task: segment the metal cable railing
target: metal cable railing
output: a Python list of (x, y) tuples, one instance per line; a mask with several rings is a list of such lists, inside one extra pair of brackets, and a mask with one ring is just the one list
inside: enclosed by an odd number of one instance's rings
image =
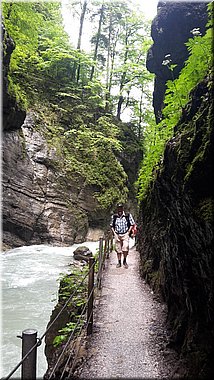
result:
[[(105, 245), (103, 250), (103, 239), (100, 237), (99, 252), (98, 260), (93, 259), (93, 263), (89, 264), (90, 265), (89, 270), (77, 285), (76, 287), (63, 306), (57, 314), (53, 321), (49, 324), (47, 328), (40, 338), (36, 338), (36, 342), (27, 352), (20, 361), (14, 368), (6, 377), (2, 378), (2, 380), (9, 380), (11, 377), (18, 369), (29, 357), (37, 347), (41, 345), (42, 341), (48, 332), (59, 317), (76, 294), (80, 287), (88, 276), (94, 282), (90, 286), (90, 291), (88, 291), (88, 298), (72, 332), (69, 337), (67, 342), (50, 375), (49, 380), (52, 377), (59, 363), (61, 358), (72, 339), (78, 327), (82, 320), (83, 316), (86, 312), (90, 305), (90, 310), (87, 316), (87, 321), (86, 325), (83, 324), (80, 329), (77, 338), (82, 332), (83, 328), (86, 328), (89, 335), (92, 331), (93, 317), (93, 295), (95, 287), (101, 288), (102, 269), (104, 269), (105, 258), (109, 256), (109, 250), (113, 250), (112, 238), (111, 240), (111, 244), (109, 243), (109, 239), (105, 239)], [(95, 285), (94, 278), (94, 271), (95, 265), (98, 261), (99, 265), (96, 284)], [(66, 367), (70, 360), (72, 353), (68, 359), (60, 379), (61, 379), (66, 369)], [(22, 372), (22, 379), (25, 380), (25, 376)], [(93, 272), (92, 276), (89, 275)], [(79, 355), (77, 353), (75, 356)], [(72, 366), (73, 369), (74, 362)], [(23, 335), (21, 338), (23, 339)]]
[(17, 370), (27, 358), (35, 348), (41, 344), (41, 343), (38, 344), (37, 342), (25, 355), (19, 363), (14, 368), (9, 374), (7, 377), (2, 378), (2, 380), (8, 380)]
[[(64, 379), (63, 378), (63, 376), (66, 370), (67, 365), (68, 365), (72, 355), (74, 346), (75, 345), (75, 341), (73, 341), (72, 349), (71, 350), (65, 365), (61, 375), (60, 380)], [(89, 317), (85, 326), (83, 324), (81, 327), (76, 338), (78, 338), (82, 332), (84, 327), (86, 330), (89, 325), (91, 316), (92, 316), (93, 311), (92, 309)], [(71, 371), (70, 369), (69, 374), (73, 371), (73, 368), (75, 364), (76, 358), (77, 358), (80, 347), (80, 345), (79, 344), (79, 349), (75, 352), (75, 356), (73, 361)], [(95, 287), (96, 286), (94, 286), (91, 292), (91, 296), (93, 294)], [(87, 308), (88, 302), (88, 301), (87, 301), (86, 306)]]
[[(68, 375), (70, 376), (72, 375), (75, 368), (77, 357), (78, 359), (78, 356), (81, 345), (79, 344), (79, 346), (77, 350), (76, 349), (75, 354), (71, 368)], [(78, 335), (78, 337), (81, 336), (83, 329), (84, 325), (83, 327), (82, 325), (81, 330)], [(89, 322), (88, 320), (85, 327), (87, 329), (88, 325), (89, 327)], [(80, 337), (80, 343), (82, 342), (83, 337), (82, 335), (82, 340)], [(64, 374), (63, 372), (60, 378), (60, 380), (62, 380), (62, 375)], [(93, 312), (92, 310), (90, 316), (91, 316)], [(69, 361), (65, 364), (67, 365), (69, 362)], [(70, 358), (69, 359), (70, 361)]]
[[(66, 350), (69, 345), (70, 342), (74, 336), (77, 329), (82, 320), (82, 318), (86, 311), (88, 304), (90, 298), (92, 294), (95, 287), (94, 285), (92, 289), (88, 299), (84, 306), (84, 307), (76, 323), (74, 328), (69, 337), (62, 351), (57, 360), (57, 361), (54, 366), (49, 376), (49, 379), (51, 379), (57, 368), (60, 361), (64, 354)], [(90, 269), (88, 273), (89, 274), (91, 270), (93, 270), (96, 263), (96, 261), (94, 261), (93, 265)]]
[(22, 359), (10, 373), (5, 377), (1, 380), (8, 380), (18, 369), (27, 358), (30, 354), (36, 347), (41, 345), (42, 341), (48, 332), (59, 317), (65, 309), (66, 308), (68, 304), (76, 294), (81, 285), (83, 284), (89, 272), (87, 272), (84, 277), (75, 289), (61, 309), (45, 331), (39, 339), (38, 337), (38, 342), (30, 349)]

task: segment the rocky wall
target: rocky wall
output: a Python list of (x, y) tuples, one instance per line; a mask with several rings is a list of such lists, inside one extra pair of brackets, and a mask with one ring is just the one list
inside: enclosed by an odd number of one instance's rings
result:
[[(17, 131), (5, 132), (3, 136), (3, 195), (4, 199), (3, 206), (3, 239), (5, 247), (14, 247), (28, 244), (42, 244), (69, 245), (85, 241), (89, 226), (93, 217), (94, 211), (97, 207), (96, 201), (93, 196), (94, 189), (89, 187), (85, 187), (81, 177), (66, 181), (66, 179), (56, 168), (55, 162), (61, 158), (57, 156), (56, 150), (50, 147), (47, 142), (41, 129), (37, 128), (36, 114), (32, 112), (27, 114), (25, 121), (21, 128)], [(101, 225), (105, 217), (101, 212), (98, 220)]]
[(156, 174), (156, 178), (151, 187), (146, 198), (141, 204), (138, 243), (141, 259), (141, 274), (151, 285), (155, 290), (161, 294), (168, 307), (168, 321), (171, 332), (171, 345), (180, 352), (182, 358), (186, 360), (190, 369), (187, 378), (212, 378), (214, 374), (213, 362), (214, 346), (214, 260), (213, 255), (214, 241), (213, 236), (214, 212), (214, 164), (213, 95), (212, 91), (213, 85), (211, 79), (207, 78), (192, 92), (192, 101), (187, 105), (185, 114), (176, 127), (175, 135), (168, 143), (165, 150), (163, 164)]
[[(3, 25), (3, 46), (4, 50), (3, 65), (3, 124), (2, 145), (3, 149), (2, 162), (3, 176), (2, 180), (3, 192), (2, 218), (3, 224), (3, 250), (24, 245), (37, 244), (72, 245), (72, 244), (94, 239), (98, 240), (109, 227), (110, 212), (109, 208), (105, 210), (99, 205), (96, 196), (101, 191), (100, 186), (88, 184), (86, 178), (82, 177), (78, 168), (74, 168), (72, 176), (59, 162), (64, 160), (57, 151), (57, 147), (53, 148), (48, 140), (52, 132), (52, 128), (55, 118), (60, 117), (59, 123), (65, 130), (72, 119), (71, 115), (63, 122), (61, 116), (53, 111), (49, 116), (49, 108), (54, 109), (45, 104), (39, 96), (28, 111), (22, 110), (17, 104), (15, 97), (9, 93), (9, 68), (11, 55), (15, 47), (14, 43), (7, 33)], [(141, 158), (138, 142), (130, 131), (128, 136), (122, 129), (121, 122), (121, 135), (125, 137), (123, 146), (134, 147), (133, 150), (124, 149), (125, 153), (118, 159), (127, 171), (128, 183), (132, 188), (136, 178), (137, 172), (134, 173), (133, 167), (138, 165)], [(48, 92), (43, 94), (45, 100), (49, 99)], [(131, 170), (126, 166), (131, 163)], [(133, 200), (133, 192), (129, 188)], [(72, 104), (70, 106), (72, 115)]]
[(157, 15), (152, 22), (151, 31), (151, 35), (154, 42), (148, 52), (146, 65), (148, 70), (155, 75), (155, 79), (153, 97), (153, 102), (154, 110), (157, 122), (161, 120), (162, 111), (167, 80), (172, 79), (170, 70), (165, 66), (162, 65), (165, 55), (171, 54), (172, 63), (177, 65), (173, 72), (174, 78), (177, 78), (188, 56), (188, 51), (185, 44), (192, 35), (191, 31), (195, 28), (199, 28), (202, 35), (205, 33), (205, 28), (207, 21), (207, 2), (195, 2), (167, 1), (163, 2), (159, 1), (157, 9)]
[(10, 37), (5, 29), (4, 25), (2, 23), (2, 34), (3, 56), (3, 63), (2, 84), (3, 90), (2, 94), (3, 112), (3, 119), (2, 117), (3, 125), (3, 130), (16, 130), (20, 128), (24, 121), (26, 114), (25, 110), (20, 107), (17, 103), (15, 97), (9, 94), (8, 90), (9, 84), (8, 78), (9, 66), (12, 52), (15, 48), (15, 45), (13, 41)]

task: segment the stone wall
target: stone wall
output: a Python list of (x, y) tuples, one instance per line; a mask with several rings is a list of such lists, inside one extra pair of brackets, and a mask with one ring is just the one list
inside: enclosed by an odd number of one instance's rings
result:
[(188, 362), (190, 370), (188, 374), (188, 378), (212, 378), (214, 374), (213, 362), (214, 346), (214, 285), (213, 281), (214, 265), (213, 255), (214, 243), (213, 229), (214, 219), (214, 157), (213, 104), (211, 80), (207, 78), (192, 92), (192, 101), (186, 106), (186, 116), (182, 118), (177, 126), (175, 135), (168, 143), (165, 150), (163, 165), (157, 173), (147, 197), (141, 205), (140, 215), (141, 219), (138, 240), (138, 247), (141, 258), (141, 273), (154, 289), (161, 294), (168, 307), (168, 320), (171, 331), (171, 343)]

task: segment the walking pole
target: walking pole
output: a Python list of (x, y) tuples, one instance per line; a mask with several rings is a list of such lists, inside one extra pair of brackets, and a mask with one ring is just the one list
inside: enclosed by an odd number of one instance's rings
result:
[[(36, 378), (36, 364), (37, 350), (37, 346), (34, 347), (36, 348), (32, 350), (32, 351), (27, 357), (22, 364), (21, 371), (21, 379), (24, 380), (35, 380)], [(27, 329), (22, 332), (22, 359), (28, 353), (37, 342), (37, 330), (33, 329)]]

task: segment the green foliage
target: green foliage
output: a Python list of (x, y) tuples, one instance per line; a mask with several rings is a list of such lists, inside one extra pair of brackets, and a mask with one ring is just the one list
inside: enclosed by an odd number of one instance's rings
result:
[(140, 170), (138, 179), (137, 183), (138, 191), (138, 195), (139, 199), (143, 199), (149, 189), (149, 186), (153, 179), (155, 178), (156, 172), (161, 166), (163, 154), (166, 142), (172, 135), (172, 131), (169, 129), (161, 126), (157, 126), (153, 117), (153, 122), (150, 122), (150, 129), (147, 128), (144, 133), (144, 156)]
[(122, 147), (118, 140), (119, 128), (113, 122), (110, 117), (104, 116), (99, 117), (95, 122), (87, 107), (82, 104), (85, 109), (84, 118), (88, 118), (88, 125), (84, 124), (84, 120), (78, 113), (74, 129), (71, 125), (66, 131), (57, 127), (56, 131), (51, 130), (50, 139), (50, 144), (58, 147), (58, 152), (62, 158), (58, 163), (58, 169), (68, 180), (74, 178), (79, 174), (84, 180), (84, 186), (92, 186), (96, 189), (95, 196), (101, 208), (107, 208), (119, 201), (120, 196), (125, 199), (128, 191), (126, 185), (127, 177), (122, 166), (116, 158), (116, 153), (121, 151)]
[[(71, 322), (67, 323), (65, 327), (59, 330), (59, 334), (60, 332), (61, 334), (56, 336), (53, 341), (53, 346), (56, 347), (62, 344), (68, 337), (70, 335), (74, 332), (77, 336), (82, 327), (84, 323), (83, 319), (79, 321), (78, 326), (76, 322)], [(81, 317), (77, 315), (76, 318)]]
[[(144, 157), (140, 171), (137, 185), (139, 190), (138, 196), (141, 201), (149, 189), (149, 185), (156, 175), (156, 170), (161, 164), (166, 143), (173, 135), (175, 125), (177, 124), (182, 114), (183, 109), (191, 97), (191, 92), (195, 86), (209, 74), (212, 68), (213, 51), (212, 36), (212, 17), (210, 17), (205, 35), (201, 36), (199, 31), (196, 27), (193, 31), (193, 38), (190, 38), (186, 44), (190, 54), (178, 78), (167, 82), (167, 89), (165, 95), (163, 114), (163, 120), (157, 125), (152, 123), (149, 131), (147, 127), (144, 133)], [(170, 58), (169, 60), (170, 55), (167, 55), (163, 64), (168, 66), (173, 78), (173, 71), (176, 65), (172, 65)], [(210, 13), (213, 7), (209, 4)]]
[[(53, 341), (54, 348), (60, 345), (67, 340), (69, 336), (73, 333), (74, 337), (78, 335), (82, 328), (85, 322), (85, 317), (84, 310), (88, 297), (88, 276), (87, 276), (89, 269), (88, 265), (77, 268), (73, 267), (70, 274), (61, 274), (59, 278), (60, 283), (60, 287), (59, 300), (60, 304), (64, 304), (73, 293), (75, 294), (68, 305), (70, 316), (70, 320), (63, 328), (58, 331), (60, 334), (55, 337)], [(95, 260), (95, 267), (94, 265), (95, 277), (98, 272), (99, 266), (98, 258), (99, 251), (98, 248), (96, 252), (93, 256)]]
[(190, 99), (191, 90), (200, 82), (211, 69), (212, 65), (212, 59), (213, 55), (212, 46), (212, 30), (210, 27), (206, 32), (205, 36), (197, 35), (190, 39), (186, 44), (190, 53), (190, 55), (185, 64), (185, 66), (180, 73), (179, 78), (172, 81), (167, 81), (167, 87), (165, 99), (165, 107), (163, 111), (164, 121), (161, 123), (167, 125), (167, 127), (171, 127), (175, 126), (179, 119), (181, 115), (183, 109), (185, 105)]
[(205, 198), (200, 202), (197, 210), (196, 211), (199, 217), (203, 219), (207, 222), (212, 223), (214, 220), (214, 211), (213, 213), (214, 207), (214, 200), (211, 198)]
[(10, 93), (16, 96), (17, 102), (26, 108), (33, 105), (39, 99), (48, 98), (47, 87), (51, 95), (52, 90), (56, 92), (59, 87), (66, 86), (72, 82), (72, 73), (73, 65), (77, 62), (82, 65), (82, 79), (87, 78), (83, 71), (89, 69), (91, 65), (91, 59), (87, 54), (77, 51), (71, 47), (67, 33), (64, 31), (61, 12), (61, 2), (43, 2), (39, 3), (29, 2), (7, 3), (3, 2), (3, 10), (4, 22), (8, 33), (15, 43), (15, 49), (11, 56), (9, 77), (10, 85)]
[[(128, 191), (126, 184), (127, 177), (122, 166), (116, 157), (122, 149), (120, 142), (119, 129), (110, 113), (105, 116), (105, 107), (106, 89), (100, 80), (89, 81), (90, 72), (92, 61), (89, 55), (79, 50), (72, 48), (63, 29), (60, 5), (58, 2), (53, 3), (45, 2), (37, 3), (31, 2), (30, 3), (3, 3), (3, 9), (5, 25), (16, 46), (11, 58), (9, 80), (9, 90), (16, 98), (18, 103), (24, 108), (33, 108), (39, 116), (35, 127), (41, 128), (48, 141), (50, 148), (54, 152), (55, 158), (51, 163), (60, 174), (59, 181), (63, 187), (62, 178), (73, 181), (77, 180), (84, 187), (88, 187), (94, 189), (99, 208), (109, 208), (121, 198), (126, 199)], [(72, 80), (72, 72), (75, 65), (81, 65), (80, 78), (78, 84)]]
[[(113, 5), (110, 1), (105, 3), (105, 12), (102, 25), (100, 44), (97, 57), (103, 55), (103, 61), (101, 66), (98, 59), (93, 81), (89, 81), (91, 69), (94, 64), (91, 54), (87, 54), (80, 49), (73, 48), (63, 27), (60, 2), (3, 2), (3, 12), (6, 29), (14, 41), (16, 47), (11, 57), (9, 79), (9, 91), (16, 97), (17, 101), (23, 108), (36, 110), (40, 120), (36, 124), (37, 129), (41, 127), (48, 140), (50, 148), (54, 153), (55, 157), (52, 163), (60, 174), (58, 178), (61, 185), (65, 185), (65, 181), (79, 181), (83, 189), (88, 187), (94, 190), (94, 195), (100, 208), (110, 208), (114, 204), (120, 201), (125, 202), (128, 195), (127, 176), (118, 158), (123, 156), (123, 148), (132, 150), (134, 155), (140, 148), (142, 122), (140, 106), (131, 88), (137, 89), (142, 93), (149, 93), (147, 85), (152, 78), (143, 67), (145, 63), (147, 50), (150, 43), (148, 26), (141, 14), (134, 13), (127, 2), (116, 1)], [(138, 117), (133, 119), (131, 132), (138, 137), (138, 144), (129, 144), (128, 149), (125, 144), (121, 144), (120, 124), (112, 117), (112, 109), (116, 106), (120, 93), (124, 98), (122, 111), (127, 107), (132, 108), (134, 114), (138, 111)], [(118, 80), (122, 83), (120, 92), (115, 98), (110, 94), (111, 86), (115, 87)], [(88, 9), (88, 14), (96, 13), (99, 21), (100, 4), (93, 3)], [(78, 83), (73, 73), (79, 69)], [(105, 84), (103, 77), (109, 78)], [(97, 34), (98, 24), (94, 27)]]
[[(71, 333), (74, 333), (74, 336), (78, 335), (84, 323), (85, 315), (81, 316), (81, 313), (86, 303), (87, 299), (88, 279), (86, 275), (88, 273), (88, 265), (79, 268), (73, 268), (71, 273), (66, 275), (62, 274), (60, 277), (60, 286), (59, 301), (63, 304), (74, 292), (74, 295), (71, 300), (71, 302), (68, 306), (70, 314), (70, 320), (63, 328), (58, 331), (60, 334), (55, 337), (53, 341), (54, 347), (57, 347), (67, 339)], [(86, 276), (86, 280), (84, 282), (83, 280), (85, 276)]]

